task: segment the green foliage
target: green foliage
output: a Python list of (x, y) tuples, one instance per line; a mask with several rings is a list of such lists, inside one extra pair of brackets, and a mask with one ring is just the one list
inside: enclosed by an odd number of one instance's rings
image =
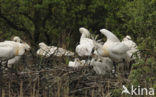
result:
[(149, 36), (153, 37), (153, 38), (156, 36), (151, 36), (153, 34), (154, 34), (155, 29), (155, 25), (154, 21), (156, 16), (155, 9), (155, 3), (150, 2), (153, 0), (135, 0), (132, 2), (127, 2), (126, 6), (122, 8), (122, 11), (121, 9), (119, 13), (118, 13), (121, 19), (121, 21), (124, 23), (119, 27), (124, 30), (126, 34), (131, 34), (129, 35), (136, 37), (134, 38), (139, 37), (149, 37)]
[[(121, 39), (127, 35), (130, 35), (134, 41), (138, 44), (141, 55), (141, 59), (137, 59), (135, 64), (134, 62), (131, 72), (129, 76), (130, 83), (134, 85), (139, 85), (149, 87), (147, 86), (156, 88), (156, 79), (154, 75), (156, 72), (156, 34), (155, 36), (156, 30), (156, 0), (89, 0), (91, 1), (85, 0), (0, 0), (0, 41), (3, 41), (7, 39), (11, 39), (12, 36), (17, 35), (28, 40), (31, 43), (32, 47), (37, 47), (38, 43), (43, 41), (50, 45), (55, 45), (75, 51), (75, 47), (79, 40), (80, 34), (78, 29), (83, 26), (89, 29), (94, 35), (99, 34), (99, 31), (102, 27), (112, 31), (115, 34)], [(121, 92), (119, 88), (113, 91), (113, 97), (119, 97)], [(65, 61), (67, 64), (69, 60), (65, 59)]]
[[(39, 42), (44, 41), (48, 43), (49, 44), (53, 43), (58, 45), (69, 44), (70, 44), (71, 47), (79, 41), (79, 37), (76, 37), (80, 35), (79, 30), (78, 32), (79, 27), (83, 26), (88, 28), (92, 31), (95, 32), (99, 31), (99, 29), (104, 27), (113, 29), (112, 23), (114, 25), (117, 23), (115, 19), (116, 19), (114, 15), (117, 10), (121, 7), (124, 0), (122, 1), (115, 0), (115, 2), (106, 1), (100, 0), (92, 0), (89, 2), (86, 0), (73, 1), (71, 0), (30, 0), (32, 1), (26, 0), (22, 0), (18, 1), (14, 0), (11, 1), (7, 0), (1, 0), (1, 13), (0, 17), (1, 25), (0, 29), (2, 32), (6, 32), (8, 33), (10, 29), (12, 33), (12, 34), (7, 37), (9, 37), (19, 32), (26, 36), (34, 45)], [(65, 37), (61, 38), (60, 34), (65, 34)], [(64, 40), (68, 40), (69, 43), (65, 43)], [(117, 7), (113, 7), (117, 5), (115, 4), (119, 4), (119, 6)], [(3, 28), (3, 26), (8, 28), (7, 30)], [(107, 25), (109, 21), (112, 24)], [(73, 37), (75, 39), (67, 38), (69, 37)]]
[(112, 92), (112, 93), (111, 97), (121, 97), (122, 90), (120, 89), (114, 89)]
[(129, 80), (132, 81), (129, 83), (135, 86), (140, 86), (138, 85), (145, 87), (153, 87), (155, 85), (154, 80), (155, 82), (155, 78), (154, 74), (156, 73), (155, 71), (156, 67), (156, 62), (155, 62), (156, 60), (152, 58), (146, 58), (148, 59), (142, 58), (144, 59), (138, 59), (136, 63), (134, 64), (133, 65), (132, 71), (131, 72), (129, 76)]

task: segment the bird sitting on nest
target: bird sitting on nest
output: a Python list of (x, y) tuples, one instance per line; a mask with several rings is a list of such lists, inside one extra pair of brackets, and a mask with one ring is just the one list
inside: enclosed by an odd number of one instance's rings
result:
[(37, 55), (48, 57), (50, 57), (52, 55), (59, 57), (64, 56), (74, 56), (74, 53), (70, 51), (66, 50), (65, 49), (53, 46), (49, 46), (47, 45), (43, 42), (41, 42), (40, 44), (39, 42), (39, 47), (41, 47), (37, 50), (36, 54), (37, 52)]

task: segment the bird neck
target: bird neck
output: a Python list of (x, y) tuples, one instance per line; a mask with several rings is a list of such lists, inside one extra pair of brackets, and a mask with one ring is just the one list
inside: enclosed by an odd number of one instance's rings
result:
[(14, 50), (14, 55), (17, 56), (19, 55), (19, 46), (17, 46)]
[(104, 45), (103, 50), (103, 55), (104, 57), (108, 57), (109, 55), (109, 53), (106, 47)]
[(81, 37), (82, 38), (87, 38), (87, 35), (86, 34), (82, 34)]
[(20, 56), (24, 54), (25, 53), (25, 49), (24, 45), (21, 45), (18, 47), (17, 56), (21, 55)]

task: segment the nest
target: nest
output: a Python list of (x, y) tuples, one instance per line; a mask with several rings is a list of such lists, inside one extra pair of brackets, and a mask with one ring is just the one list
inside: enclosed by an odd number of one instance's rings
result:
[(29, 56), (23, 58), (18, 64), (16, 64), (11, 68), (2, 73), (1, 71), (2, 75), (0, 80), (1, 86), (0, 85), (1, 92), (0, 94), (4, 94), (8, 96), (10, 95), (14, 97), (22, 95), (22, 96), (27, 97), (107, 97), (111, 96), (111, 92), (113, 89), (117, 89), (122, 87), (122, 84), (126, 82), (127, 80), (123, 78), (121, 80), (121, 76), (116, 77), (109, 75), (104, 76), (100, 75), (97, 75), (93, 70), (91, 66), (87, 66), (78, 68), (70, 68), (66, 65), (70, 59), (69, 57), (55, 57), (53, 56), (49, 58), (45, 58), (34, 56), (36, 57)]

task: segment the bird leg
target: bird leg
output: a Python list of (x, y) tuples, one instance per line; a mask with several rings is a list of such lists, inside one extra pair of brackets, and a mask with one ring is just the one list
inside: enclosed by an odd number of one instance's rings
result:
[(129, 73), (130, 73), (132, 66), (133, 63), (135, 63), (135, 60), (131, 60), (129, 64)]
[(92, 57), (90, 56), (89, 55), (86, 62), (88, 65), (89, 66), (90, 66), (91, 60)]
[(126, 61), (127, 60), (123, 59), (124, 67), (124, 73), (125, 77), (129, 77), (128, 76), (130, 72), (131, 63)]
[(6, 68), (8, 68), (8, 60), (6, 60), (5, 67)]
[(115, 77), (116, 71), (116, 62), (113, 61), (113, 65), (114, 67), (112, 71), (112, 73)]
[(0, 61), (0, 70), (2, 66), (2, 61)]

